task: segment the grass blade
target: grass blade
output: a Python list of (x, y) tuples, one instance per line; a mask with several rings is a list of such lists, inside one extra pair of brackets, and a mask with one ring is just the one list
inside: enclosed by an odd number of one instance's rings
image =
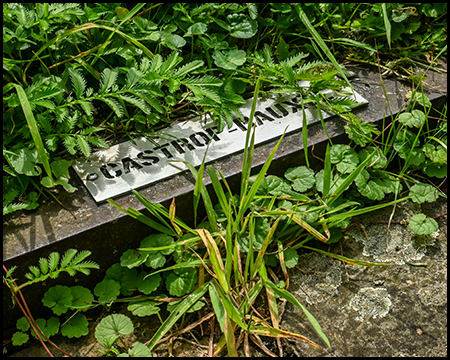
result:
[[(321, 329), (320, 325), (310, 312), (302, 305), (298, 301), (294, 296), (284, 289), (280, 289), (274, 284), (270, 280), (266, 280), (264, 285), (274, 292), (274, 293), (290, 302), (301, 309), (303, 311), (314, 328), (319, 335), (330, 348), (330, 343), (328, 339)], [(277, 330), (280, 331), (282, 330)]]
[(345, 262), (353, 265), (368, 266), (390, 266), (390, 264), (380, 263), (369, 262), (365, 261), (352, 259), (342, 256), (331, 253), (318, 249), (302, 245), (302, 247), (307, 249), (312, 250), (317, 252), (331, 257)]
[(382, 3), (382, 5), (383, 17), (386, 31), (386, 35), (388, 43), (389, 49), (391, 49), (391, 24), (389, 20), (386, 7), (386, 3)]
[(328, 194), (330, 189), (331, 177), (332, 175), (331, 170), (331, 166), (330, 147), (328, 143), (327, 145), (325, 157), (324, 166), (323, 188), (323, 197), (326, 197)]
[(365, 167), (371, 160), (373, 156), (376, 152), (372, 152), (362, 163), (358, 165), (358, 166), (353, 172), (349, 174), (346, 178), (338, 187), (333, 193), (334, 197), (329, 198), (326, 202), (327, 206), (331, 206), (332, 203), (337, 200), (342, 193), (348, 188), (355, 179), (362, 171)]
[(243, 200), (239, 209), (238, 215), (236, 217), (233, 227), (233, 233), (237, 228), (244, 214), (250, 205), (256, 193), (259, 188), (270, 165), (276, 152), (278, 149), (285, 134), (283, 134), (275, 147), (261, 170), (258, 175), (250, 190), (247, 195), (241, 194)]
[(343, 78), (348, 84), (351, 89), (353, 89), (351, 85), (344, 72), (329, 49), (328, 47), (313, 26), (299, 3), (297, 3), (294, 5), (300, 19), (308, 30), (316, 42), (332, 63)]
[[(253, 120), (259, 93), (260, 83), (259, 77), (256, 82), (255, 89), (253, 94), (253, 98), (251, 110), (249, 118), (245, 144), (243, 159), (241, 181), (241, 196), (246, 193), (247, 188), (251, 170), (253, 152), (254, 144), (254, 137)], [(249, 137), (253, 129), (253, 134), (251, 138)]]
[(174, 230), (169, 227), (164, 226), (151, 219), (138, 211), (134, 209), (130, 208), (126, 210), (119, 205), (113, 200), (111, 199), (106, 200), (111, 204), (118, 208), (120, 210), (137, 220), (164, 234), (175, 236), (176, 234)]
[(53, 180), (52, 173), (48, 157), (45, 150), (39, 131), (37, 124), (35, 119), (27, 96), (23, 88), (19, 84), (14, 84), (18, 95), (19, 100), (32, 136), (33, 140), (38, 152), (39, 158), (42, 163), (47, 174), (52, 184), (53, 184)]
[(225, 275), (225, 268), (220, 254), (220, 250), (218, 248), (216, 243), (209, 232), (205, 229), (196, 229), (202, 240), (208, 252), (215, 274), (216, 274), (220, 284), (226, 293), (228, 293), (230, 288)]
[(156, 332), (147, 344), (146, 344), (151, 351), (157, 344), (160, 339), (170, 330), (178, 319), (185, 314), (188, 309), (205, 294), (208, 289), (210, 285), (209, 281), (198, 288), (188, 296), (180, 302), (176, 308), (164, 322)]

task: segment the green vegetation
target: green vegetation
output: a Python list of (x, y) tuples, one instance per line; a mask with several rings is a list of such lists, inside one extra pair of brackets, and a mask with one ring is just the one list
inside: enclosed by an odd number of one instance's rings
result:
[[(222, 334), (214, 350), (215, 356), (226, 348), (229, 355), (237, 355), (235, 333), (240, 329), (253, 336), (290, 337), (321, 347), (304, 336), (281, 330), (276, 299), (283, 298), (301, 309), (326, 346), (331, 345), (314, 316), (288, 292), (289, 270), (297, 265), (300, 249), (316, 251), (354, 265), (371, 266), (387, 265), (351, 259), (322, 250), (320, 243), (336, 243), (355, 216), (400, 203), (408, 198), (417, 203), (432, 202), (444, 194), (434, 183), (447, 179), (447, 118), (446, 105), (438, 120), (430, 118), (431, 104), (423, 90), (422, 77), (414, 76), (412, 68), (419, 64), (434, 70), (436, 59), (446, 53), (446, 4), (277, 4), (140, 4), (128, 9), (120, 4), (28, 4), (4, 4), (4, 166), (4, 215), (20, 209), (36, 209), (40, 195), (52, 194), (45, 190), (59, 185), (72, 193), (68, 169), (74, 156), (90, 156), (93, 147), (108, 147), (109, 140), (151, 134), (177, 119), (209, 114), (216, 122), (220, 131), (242, 116), (238, 108), (252, 94), (254, 98), (248, 129), (239, 192), (233, 192), (221, 172), (203, 163), (198, 170), (187, 164), (196, 181), (193, 209), (196, 216), (202, 199), (207, 218), (189, 225), (177, 217), (175, 201), (168, 209), (152, 203), (136, 191), (132, 191), (153, 217), (149, 218), (133, 208), (124, 209), (112, 200), (108, 202), (157, 231), (141, 240), (139, 248), (126, 250), (92, 291), (80, 286), (52, 286), (41, 301), (57, 315), (49, 319), (33, 319), (25, 309), (12, 340), (15, 345), (27, 343), (29, 331), (43, 343), (58, 333), (73, 338), (88, 334), (87, 310), (100, 306), (111, 309), (114, 304), (126, 302), (128, 310), (137, 317), (156, 315), (162, 324), (152, 338), (129, 349), (121, 347), (118, 339), (135, 331), (131, 318), (121, 314), (109, 314), (96, 327), (95, 336), (107, 355), (148, 356), (161, 339), (172, 329), (184, 330), (186, 313), (202, 310), (215, 315)], [(267, 174), (282, 137), (259, 173), (251, 176), (254, 139), (251, 126), (259, 93), (297, 93), (303, 105), (311, 104), (336, 114), (348, 122), (345, 128), (350, 144), (328, 144), (320, 172), (304, 164), (293, 164), (282, 177)], [(343, 65), (349, 61), (375, 65), (412, 83), (412, 91), (406, 96), (412, 100), (404, 111), (380, 129), (351, 113), (354, 103), (344, 98), (329, 100), (319, 94), (324, 88), (340, 91), (347, 86), (350, 73)], [(61, 272), (89, 274), (89, 268), (99, 268), (94, 262), (84, 261), (90, 252), (70, 250), (61, 258), (56, 252), (29, 269), (28, 281), (18, 287), (12, 278), (13, 268), (3, 278), (18, 303), (21, 288), (57, 276)], [(421, 213), (409, 218), (409, 226), (418, 236), (427, 236), (437, 230), (437, 222)], [(203, 181), (205, 169), (211, 179), (217, 203), (213, 204)], [(261, 308), (269, 309), (270, 323), (260, 316)], [(299, 87), (299, 80), (310, 81), (310, 88)], [(160, 313), (162, 308), (170, 313), (164, 320)], [(305, 125), (302, 140), (307, 142)]]
[[(3, 80), (4, 119), (3, 124), (3, 182), (4, 188), (3, 215), (21, 209), (36, 209), (41, 196), (55, 196), (46, 189), (60, 185), (70, 192), (77, 190), (69, 184), (70, 176), (68, 170), (74, 157), (90, 156), (92, 147), (107, 147), (111, 139), (150, 134), (178, 119), (207, 113), (217, 122), (219, 130), (231, 125), (233, 117), (243, 118), (238, 108), (252, 92), (257, 78), (261, 79), (261, 92), (301, 92), (303, 103), (320, 101), (314, 96), (320, 88), (340, 86), (343, 82), (333, 77), (339, 73), (346, 82), (348, 73), (343, 65), (349, 61), (377, 65), (377, 52), (381, 60), (381, 69), (416, 82), (412, 66), (432, 63), (439, 53), (446, 52), (446, 3), (409, 6), (402, 4), (339, 4), (327, 3), (295, 4), (140, 4), (130, 9), (118, 3), (92, 4), (4, 3), (3, 8)], [(297, 80), (309, 80), (314, 84), (308, 93), (298, 88)], [(358, 128), (368, 130), (363, 121)]]

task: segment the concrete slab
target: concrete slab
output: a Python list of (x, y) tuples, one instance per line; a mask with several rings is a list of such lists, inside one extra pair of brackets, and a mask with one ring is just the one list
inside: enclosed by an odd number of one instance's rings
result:
[[(34, 211), (14, 213), (4, 218), (3, 227), (3, 259), (7, 269), (14, 265), (20, 266), (15, 274), (21, 284), (29, 265), (35, 265), (40, 257), (47, 257), (50, 252), (55, 251), (62, 253), (71, 248), (82, 250), (88, 249), (93, 252), (89, 259), (99, 263), (102, 270), (93, 272), (89, 277), (79, 276), (73, 279), (63, 273), (59, 279), (25, 288), (23, 292), (32, 310), (37, 309), (44, 317), (46, 308), (42, 309), (41, 298), (48, 287), (60, 282), (68, 286), (78, 284), (87, 286), (94, 284), (102, 278), (102, 273), (127, 249), (138, 245), (142, 238), (152, 232), (148, 227), (129, 217), (108, 203), (96, 204), (81, 183), (75, 173), (71, 170), (71, 183), (79, 189), (75, 194), (69, 194), (60, 189), (55, 194), (68, 210), (63, 208), (50, 198), (43, 201), (39, 208)], [(352, 69), (357, 71), (357, 77), (352, 82), (356, 90), (369, 101), (368, 106), (355, 113), (363, 119), (381, 126), (388, 123), (390, 116), (398, 113), (406, 104), (405, 94), (410, 90), (410, 86), (399, 81), (390, 79), (383, 79), (390, 104), (386, 103), (378, 72), (358, 69)], [(142, 189), (140, 193), (155, 203), (161, 203), (167, 206), (176, 197), (177, 215), (189, 222), (193, 220), (192, 201), (192, 194), (194, 183), (192, 176), (186, 172)], [(304, 154), (301, 133), (293, 133), (285, 137), (268, 172), (277, 175), (282, 175), (287, 168), (304, 164)], [(322, 158), (327, 141), (327, 136), (320, 123), (308, 127), (308, 149), (311, 166), (320, 169), (322, 165), (320, 161), (311, 156), (311, 152)], [(232, 187), (237, 188), (242, 164), (242, 154), (236, 154), (212, 163), (222, 171)], [(446, 100), (447, 83), (445, 74), (432, 73), (427, 80), (433, 88), (425, 89), (435, 107), (442, 107)], [(13, 307), (8, 292), (4, 288), (4, 330), (14, 327), (16, 319), (21, 316), (20, 310)], [(275, 146), (276, 139), (258, 146), (255, 152), (252, 172), (256, 173), (260, 169)], [(346, 122), (337, 118), (327, 121), (327, 130), (335, 143), (342, 143), (348, 141), (343, 128)], [(132, 207), (138, 210), (143, 210), (141, 203), (132, 195), (125, 195), (115, 200), (124, 208)], [(209, 179), (205, 176), (206, 184), (210, 183)]]

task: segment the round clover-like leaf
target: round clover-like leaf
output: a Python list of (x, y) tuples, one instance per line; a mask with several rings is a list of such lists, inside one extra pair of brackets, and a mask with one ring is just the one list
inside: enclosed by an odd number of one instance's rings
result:
[(81, 286), (73, 286), (70, 288), (73, 298), (71, 307), (74, 308), (83, 310), (84, 309), (91, 307), (94, 297), (89, 289), (86, 288)]
[(175, 270), (169, 274), (166, 280), (166, 286), (169, 292), (172, 296), (176, 296), (180, 297), (190, 292), (194, 289), (197, 279), (197, 273), (196, 269), (183, 269), (179, 270)]
[(132, 268), (122, 267), (118, 262), (109, 268), (106, 272), (105, 279), (109, 279), (114, 280), (121, 284), (121, 294), (127, 296), (131, 295), (133, 290), (136, 289), (136, 284), (137, 276), (138, 272), (136, 268)]
[(29, 323), (25, 317), (22, 317), (17, 320), (16, 325), (17, 329), (22, 331), (26, 331), (30, 328), (30, 324)]
[(128, 351), (129, 356), (132, 357), (151, 357), (153, 356), (151, 351), (147, 346), (143, 344), (138, 342), (139, 343), (135, 343), (132, 348)]
[(140, 244), (140, 248), (139, 252), (147, 255), (147, 259), (145, 265), (151, 267), (155, 269), (161, 267), (165, 264), (166, 260), (165, 255), (171, 254), (175, 249), (172, 247), (161, 250), (148, 250), (146, 249), (166, 247), (170, 246), (174, 244), (173, 238), (165, 234), (151, 234), (142, 240)]
[(266, 184), (268, 188), (269, 194), (277, 196), (281, 196), (285, 195), (285, 193), (291, 190), (290, 184), (284, 179), (283, 179), (276, 176), (270, 175), (266, 177)]
[(245, 51), (241, 50), (235, 50), (223, 51), (218, 50), (214, 51), (213, 56), (215, 64), (219, 67), (224, 69), (231, 70), (235, 70), (239, 66), (243, 65), (246, 60), (246, 55)]
[(12, 342), (14, 346), (19, 346), (25, 344), (29, 339), (29, 335), (20, 331), (16, 332), (15, 332), (12, 337)]
[(106, 348), (110, 348), (118, 338), (122, 335), (129, 335), (134, 331), (134, 327), (132, 322), (128, 316), (121, 314), (112, 314), (104, 318), (97, 326), (95, 332), (95, 337), (100, 344)]
[(74, 337), (78, 338), (87, 335), (89, 331), (88, 327), (89, 323), (85, 315), (81, 313), (77, 313), (76, 315), (71, 318), (61, 327), (61, 334), (70, 338)]
[[(299, 257), (299, 256), (296, 250), (292, 249), (288, 248), (290, 249), (286, 249), (283, 253), (285, 264), (287, 268), (293, 268), (297, 265)], [(277, 257), (279, 258), (279, 254)]]
[(121, 257), (120, 260), (120, 264), (122, 267), (126, 267), (131, 268), (139, 266), (145, 262), (147, 260), (148, 254), (134, 249), (130, 249), (126, 251), (125, 251)]
[(441, 145), (439, 145), (436, 147), (432, 144), (428, 143), (423, 146), (422, 150), (429, 159), (430, 159), (434, 162), (439, 164), (443, 164), (447, 162), (447, 152), (445, 148)]
[(207, 32), (208, 26), (204, 23), (196, 23), (194, 24), (188, 28), (184, 36), (184, 37), (194, 35), (199, 35), (203, 34)]
[(412, 194), (413, 195), (411, 199), (413, 202), (421, 204), (422, 203), (426, 201), (429, 202), (433, 202), (437, 199), (439, 195), (437, 189), (431, 185), (429, 184), (423, 184), (419, 183), (414, 185), (410, 188), (410, 194)]
[(376, 155), (372, 158), (373, 162), (372, 168), (377, 169), (381, 169), (385, 168), (388, 164), (387, 158), (384, 155), (380, 149), (372, 146), (368, 146), (367, 148), (361, 150), (358, 154), (358, 155), (360, 162), (363, 162), (367, 157), (375, 152), (376, 152)]
[(407, 112), (400, 114), (398, 118), (399, 122), (408, 126), (409, 127), (414, 127), (418, 128), (425, 122), (426, 118), (426, 116), (422, 111), (418, 110), (412, 110), (411, 112)]
[[(49, 338), (59, 332), (60, 323), (59, 319), (55, 317), (51, 317), (50, 319), (46, 320), (41, 318), (37, 319), (36, 318), (36, 323), (46, 336)], [(31, 331), (31, 335), (37, 339), (37, 337), (34, 331)], [(44, 341), (46, 341), (45, 338)]]
[(117, 281), (111, 280), (106, 279), (97, 284), (94, 289), (94, 294), (98, 297), (98, 301), (101, 302), (109, 302), (117, 299), (118, 295), (120, 294), (120, 290), (121, 286)]
[(359, 160), (358, 156), (354, 149), (347, 145), (339, 144), (337, 145), (333, 145), (330, 150), (330, 155), (331, 163), (336, 164), (337, 170), (341, 173), (351, 173), (358, 166)]
[(299, 192), (304, 192), (309, 189), (313, 187), (315, 183), (314, 170), (310, 169), (305, 166), (298, 166), (300, 167), (290, 168), (285, 172), (284, 176), (289, 180), (293, 182), (293, 189)]
[(147, 295), (156, 290), (159, 286), (161, 281), (161, 277), (160, 274), (155, 274), (151, 276), (147, 277), (146, 278), (147, 273), (145, 272), (141, 272), (137, 277), (136, 285), (139, 291), (140, 291)]
[(410, 228), (418, 235), (429, 235), (434, 232), (438, 230), (439, 227), (437, 223), (434, 219), (430, 218), (425, 215), (420, 213), (415, 215), (410, 219), (409, 224), (409, 228)]
[(44, 295), (42, 301), (45, 306), (51, 308), (55, 314), (60, 315), (66, 312), (72, 304), (73, 297), (69, 287), (60, 285), (57, 285), (50, 288)]
[(141, 317), (154, 315), (160, 311), (160, 309), (157, 305), (158, 303), (153, 301), (147, 300), (146, 301), (142, 301), (134, 303), (130, 303), (127, 308), (128, 310), (132, 312), (133, 315), (139, 316)]
[(258, 29), (258, 25), (257, 21), (250, 18), (248, 15), (234, 13), (227, 16), (227, 21), (229, 25), (230, 31), (230, 35), (237, 38), (245, 39), (250, 38), (255, 35)]

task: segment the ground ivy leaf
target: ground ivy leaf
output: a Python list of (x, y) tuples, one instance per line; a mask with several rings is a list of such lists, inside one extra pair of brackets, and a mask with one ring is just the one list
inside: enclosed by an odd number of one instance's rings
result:
[[(36, 322), (39, 327), (48, 338), (58, 333), (59, 331), (60, 323), (59, 319), (55, 317), (51, 317), (50, 319), (46, 320), (41, 318), (37, 319), (36, 318)], [(32, 331), (31, 334), (33, 337), (37, 339), (37, 337), (34, 331)], [(44, 341), (46, 341), (45, 338)]]
[(131, 268), (139, 266), (144, 263), (147, 259), (148, 257), (148, 253), (147, 253), (133, 249), (128, 249), (130, 250), (125, 251), (121, 257), (120, 258), (120, 266), (125, 267)]
[(128, 316), (121, 314), (112, 314), (104, 318), (97, 326), (95, 332), (95, 337), (100, 344), (109, 349), (120, 335), (129, 335), (134, 331), (134, 327), (132, 322)]
[(235, 50), (224, 51), (224, 52), (217, 50), (213, 53), (213, 57), (216, 65), (221, 68), (229, 70), (235, 70), (239, 66), (243, 65), (246, 60), (246, 54), (244, 50), (239, 50), (233, 49)]
[(15, 151), (9, 151), (15, 154), (10, 154), (6, 155), (8, 158), (11, 164), (14, 168), (19, 174), (24, 174), (28, 176), (37, 176), (41, 174), (41, 168), (36, 164), (38, 161), (38, 154), (36, 150), (30, 150), (25, 148)]
[(282, 196), (286, 194), (286, 192), (290, 191), (291, 189), (289, 182), (284, 179), (278, 177), (276, 176), (270, 175), (265, 178), (269, 194), (277, 196)]
[(284, 174), (285, 178), (293, 182), (293, 189), (299, 192), (304, 192), (309, 189), (313, 187), (315, 183), (314, 170), (310, 169), (305, 166), (298, 166), (300, 167), (290, 168)]
[(445, 148), (441, 145), (435, 146), (429, 143), (427, 143), (422, 147), (422, 151), (424, 152), (426, 156), (434, 162), (440, 164), (446, 163), (447, 161), (447, 152)]
[(132, 348), (128, 350), (129, 356), (132, 357), (152, 357), (153, 355), (151, 351), (147, 346), (143, 344), (138, 342), (139, 343), (135, 343)]
[(415, 215), (410, 219), (409, 224), (408, 226), (418, 235), (429, 235), (434, 232), (438, 230), (439, 227), (437, 223), (434, 219), (430, 218), (425, 215), (420, 213)]
[(189, 36), (196, 35), (200, 35), (206, 33), (208, 26), (204, 23), (196, 23), (194, 24), (188, 28), (184, 36), (184, 37)]
[(30, 327), (30, 325), (26, 318), (24, 316), (20, 318), (19, 318), (16, 323), (16, 326), (18, 330), (27, 331)]
[(447, 176), (447, 164), (441, 164), (441, 165), (434, 163), (428, 163), (422, 170), (426, 175), (432, 177), (443, 178)]
[(227, 16), (227, 21), (229, 25), (230, 31), (230, 35), (237, 38), (245, 39), (250, 38), (255, 35), (258, 29), (258, 25), (257, 21), (250, 18), (248, 15), (234, 13)]
[(408, 126), (409, 127), (414, 127), (418, 128), (425, 122), (426, 118), (426, 116), (422, 111), (418, 110), (412, 110), (411, 112), (407, 112), (400, 114), (398, 118), (399, 122)]
[(120, 289), (121, 287), (119, 283), (113, 280), (109, 280), (107, 279), (100, 282), (95, 286), (94, 290), (94, 294), (98, 297), (98, 301), (101, 302), (109, 302), (117, 299), (117, 298), (120, 293)]
[(42, 301), (45, 306), (51, 308), (54, 313), (58, 315), (65, 313), (72, 304), (72, 300), (73, 298), (69, 287), (60, 285), (57, 285), (50, 288), (44, 295)]
[(146, 300), (147, 301), (142, 301), (134, 303), (130, 303), (127, 308), (128, 310), (132, 312), (133, 315), (139, 316), (141, 317), (154, 315), (160, 311), (160, 309), (157, 305), (157, 302)]
[[(169, 246), (175, 243), (173, 238), (165, 234), (151, 234), (143, 239), (140, 244), (140, 248), (155, 248)], [(151, 250), (140, 250), (143, 252), (148, 253), (152, 253), (159, 252), (164, 255), (168, 255), (174, 252), (174, 247), (155, 251)]]
[(297, 251), (289, 248), (290, 249), (287, 249), (283, 252), (285, 264), (287, 268), (293, 268), (297, 265), (299, 257)]
[[(401, 158), (405, 159), (408, 155), (413, 145), (416, 135), (410, 131), (405, 128), (396, 133), (396, 137), (393, 146), (394, 148), (398, 153)], [(419, 146), (420, 142), (418, 141), (416, 145)]]
[(176, 296), (180, 297), (190, 292), (194, 289), (197, 279), (197, 273), (196, 269), (183, 269), (179, 271), (177, 269), (170, 273), (166, 280), (166, 286), (169, 292), (172, 296)]
[(126, 267), (122, 267), (119, 263), (117, 263), (108, 268), (104, 279), (111, 279), (116, 281), (121, 284), (121, 294), (127, 296), (132, 295), (132, 289), (136, 289), (136, 284), (137, 276), (138, 272), (136, 268), (132, 268), (130, 269)]
[(426, 201), (429, 202), (434, 202), (438, 197), (439, 196), (438, 191), (435, 187), (429, 184), (423, 184), (419, 183), (421, 184), (416, 184), (411, 187), (409, 193), (413, 195), (411, 199), (413, 202), (421, 204), (422, 203)]
[(340, 144), (334, 145), (330, 148), (330, 155), (331, 163), (336, 164), (337, 170), (341, 173), (350, 173), (358, 166), (359, 160), (358, 156), (355, 150), (347, 145)]
[(78, 313), (69, 320), (61, 327), (61, 334), (70, 338), (74, 337), (78, 338), (87, 335), (89, 331), (88, 327), (89, 323), (85, 315), (81, 313)]
[(69, 288), (73, 297), (72, 304), (71, 308), (82, 309), (89, 308), (92, 304), (94, 298), (90, 290), (84, 287), (80, 286), (73, 286)]
[(141, 272), (138, 276), (137, 278), (136, 285), (139, 291), (143, 292), (145, 294), (149, 294), (154, 291), (159, 287), (161, 281), (161, 277), (160, 274), (156, 274), (148, 277), (146, 272)]
[(25, 333), (18, 331), (19, 332), (15, 332), (12, 337), (12, 342), (14, 346), (18, 346), (22, 345), (28, 341), (29, 339), (29, 335)]
[(376, 151), (377, 153), (375, 157), (373, 158), (375, 162), (374, 164), (373, 162), (372, 168), (376, 169), (385, 168), (388, 164), (388, 163), (387, 159), (379, 148), (371, 146), (369, 146), (366, 148), (361, 150), (358, 154), (358, 155), (360, 162), (363, 162), (368, 156), (372, 154)]

